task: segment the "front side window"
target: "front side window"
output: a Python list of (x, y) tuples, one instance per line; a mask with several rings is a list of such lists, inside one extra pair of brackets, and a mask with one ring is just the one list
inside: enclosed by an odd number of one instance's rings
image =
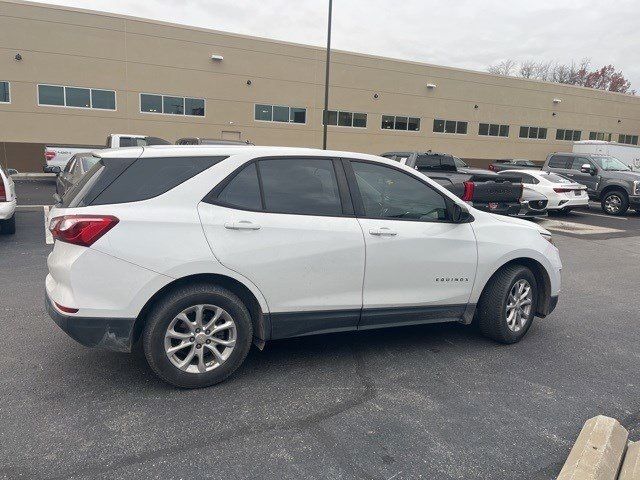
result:
[(115, 91), (109, 90), (67, 86), (45, 85), (38, 85), (38, 104), (42, 106), (58, 106), (65, 107), (110, 110), (116, 110)]
[(5, 81), (0, 81), (0, 103), (10, 103), (10, 89), (9, 82)]
[(567, 163), (568, 157), (558, 155), (554, 155), (549, 159), (548, 166), (551, 168), (567, 168)]
[(234, 177), (220, 193), (217, 199), (224, 204), (233, 207), (258, 211), (263, 209), (261, 200), (259, 182), (255, 163), (250, 163)]
[(266, 211), (275, 213), (338, 216), (342, 215), (342, 206), (339, 194), (338, 185), (332, 160), (326, 159), (288, 158), (290, 159), (264, 159), (258, 161), (258, 167), (262, 184)]
[(573, 170), (577, 171), (581, 171), (582, 166), (586, 164), (591, 165), (592, 165), (590, 161), (587, 158), (583, 157), (574, 157), (572, 160), (570, 167)]
[(364, 206), (365, 214), (368, 218), (391, 219), (402, 219), (426, 221), (447, 220), (446, 204), (443, 196), (417, 179), (405, 173), (386, 166), (353, 161), (351, 163), (353, 168)]

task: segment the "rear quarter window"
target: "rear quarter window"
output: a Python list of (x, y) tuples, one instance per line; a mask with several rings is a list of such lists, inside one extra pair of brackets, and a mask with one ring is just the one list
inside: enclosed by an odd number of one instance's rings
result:
[(548, 167), (553, 168), (567, 168), (567, 164), (570, 157), (557, 155), (555, 155), (550, 158), (548, 163)]

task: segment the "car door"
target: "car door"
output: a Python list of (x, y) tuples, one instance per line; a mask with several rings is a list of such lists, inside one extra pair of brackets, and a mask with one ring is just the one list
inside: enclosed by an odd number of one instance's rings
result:
[(591, 175), (589, 172), (585, 173), (581, 171), (582, 166), (586, 164), (591, 166), (597, 172), (598, 170), (596, 165), (587, 157), (573, 157), (570, 167), (570, 171), (567, 175), (567, 177), (574, 181), (587, 187), (588, 194), (592, 196), (596, 194), (599, 176), (597, 175)]
[(421, 178), (396, 167), (360, 160), (350, 160), (346, 164), (350, 187), (353, 193), (356, 212), (364, 233), (366, 249), (366, 264), (363, 291), (363, 311), (359, 328), (372, 328), (392, 324), (409, 324), (448, 319), (455, 320), (461, 317), (467, 306), (475, 277), (477, 262), (477, 249), (475, 236), (470, 223), (454, 223), (449, 220), (449, 210), (453, 201)]
[(362, 305), (362, 288), (365, 250), (362, 230), (354, 215), (341, 163), (326, 157), (284, 157), (259, 159), (244, 165), (216, 188), (199, 207), (202, 223), (213, 253), (222, 264), (251, 280), (263, 293), (269, 305), (273, 339), (312, 333), (356, 329)]

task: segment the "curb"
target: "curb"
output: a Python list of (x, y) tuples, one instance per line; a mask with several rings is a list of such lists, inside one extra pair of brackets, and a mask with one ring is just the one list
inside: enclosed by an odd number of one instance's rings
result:
[(559, 475), (556, 480), (616, 480), (627, 447), (628, 432), (616, 419), (600, 415), (586, 421)]
[(626, 454), (618, 480), (636, 480), (640, 479), (640, 442), (636, 442), (634, 443), (629, 443)]

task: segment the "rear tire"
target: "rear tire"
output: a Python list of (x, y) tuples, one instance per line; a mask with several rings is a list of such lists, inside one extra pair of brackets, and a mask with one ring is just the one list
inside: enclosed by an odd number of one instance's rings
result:
[(566, 214), (570, 213), (573, 209), (572, 207), (566, 207), (562, 209), (561, 210), (562, 214)]
[(629, 201), (626, 192), (619, 190), (611, 190), (602, 197), (601, 204), (602, 209), (607, 215), (620, 216), (625, 214), (629, 207)]
[[(485, 336), (501, 343), (510, 344), (518, 342), (525, 336), (533, 321), (538, 297), (537, 283), (532, 271), (523, 266), (515, 265), (504, 267), (494, 275), (480, 297), (476, 312), (476, 319), (481, 333)], [(520, 311), (521, 315), (517, 314), (521, 302), (524, 307), (524, 311)], [(514, 300), (524, 293), (522, 300)], [(520, 284), (526, 287), (520, 292)], [(519, 307), (508, 308), (512, 305), (516, 305)]]
[(220, 287), (208, 284), (196, 284), (178, 288), (165, 295), (149, 312), (142, 336), (143, 349), (149, 366), (161, 379), (175, 386), (186, 388), (198, 388), (210, 386), (223, 381), (238, 369), (244, 361), (250, 349), (253, 333), (251, 318), (246, 306), (233, 292)]
[(15, 212), (14, 214), (11, 218), (1, 221), (0, 222), (0, 233), (5, 234), (15, 234), (16, 230)]

